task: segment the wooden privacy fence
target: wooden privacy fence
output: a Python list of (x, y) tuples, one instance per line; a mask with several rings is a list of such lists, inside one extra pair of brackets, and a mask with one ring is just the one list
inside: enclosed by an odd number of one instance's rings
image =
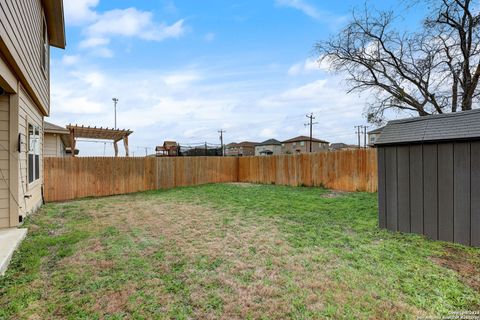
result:
[(249, 157), (239, 158), (239, 181), (244, 182), (286, 185), (297, 186), (322, 186), (331, 189), (346, 191), (364, 191), (375, 192), (377, 189), (377, 170), (376, 149), (355, 149), (350, 150), (331, 152), (327, 152), (293, 155), (287, 155), (264, 157)]
[(44, 195), (47, 202), (71, 200), (84, 197), (116, 195), (143, 191), (204, 184), (208, 183), (243, 182), (300, 186), (322, 186), (333, 189), (347, 191), (368, 191), (373, 192), (377, 190), (377, 173), (376, 150), (355, 150), (319, 153), (313, 154), (258, 157), (192, 157), (148, 158), (70, 157), (44, 159)]
[(61, 157), (57, 158), (44, 158), (44, 197), (47, 202), (71, 200), (84, 197), (123, 194), (143, 191), (211, 183), (231, 182), (238, 180), (238, 160), (234, 158), (206, 157), (158, 158), (131, 158), (89, 157)]

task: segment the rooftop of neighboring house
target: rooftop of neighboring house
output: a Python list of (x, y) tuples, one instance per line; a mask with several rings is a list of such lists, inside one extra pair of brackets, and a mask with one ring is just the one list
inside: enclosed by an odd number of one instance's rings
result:
[(432, 115), (391, 121), (385, 126), (380, 137), (376, 143), (377, 145), (388, 144), (410, 143), (415, 142), (449, 141), (453, 140), (472, 139), (480, 139), (480, 108), (474, 110), (436, 115)]
[(335, 150), (351, 148), (357, 148), (357, 146), (355, 145), (351, 145), (343, 143), (331, 143), (330, 145), (330, 149)]
[(385, 127), (386, 126), (382, 126), (368, 132), (368, 134), (377, 134), (382, 133), (382, 132)]
[(257, 144), (257, 146), (261, 146), (274, 145), (281, 145), (281, 142), (275, 139), (269, 139), (265, 141), (264, 141), (261, 143)]
[(44, 124), (44, 132), (47, 133), (65, 134), (69, 134), (70, 132), (69, 130), (64, 127), (59, 126), (55, 124), (45, 121)]
[[(284, 141), (281, 143), (291, 143), (295, 142), (310, 141), (310, 137), (306, 136), (298, 136)], [(312, 141), (315, 142), (324, 143), (328, 144), (329, 142), (324, 140), (313, 138), (312, 137)]]
[(177, 146), (177, 142), (175, 141), (164, 141), (164, 144), (162, 144), (166, 147)]
[(245, 141), (238, 143), (233, 143), (235, 142), (226, 145), (227, 148), (244, 147), (254, 147), (259, 144), (256, 142)]

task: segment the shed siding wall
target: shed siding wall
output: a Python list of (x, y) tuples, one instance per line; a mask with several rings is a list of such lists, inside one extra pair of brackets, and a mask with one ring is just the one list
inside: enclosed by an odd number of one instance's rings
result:
[(423, 161), (424, 189), (423, 193), (424, 197), (424, 234), (433, 239), (438, 239), (438, 226), (437, 222), (438, 212), (438, 171), (437, 145), (435, 144), (423, 146)]
[(398, 224), (397, 225), (398, 213), (398, 206), (397, 208), (398, 200), (397, 198), (398, 194), (397, 189), (398, 185), (397, 176), (397, 147), (387, 147), (385, 151), (385, 177), (386, 181), (385, 185), (387, 190), (392, 192), (386, 192), (386, 224), (387, 228), (393, 230), (397, 230)]
[(409, 167), (410, 171), (410, 208), (411, 232), (423, 234), (424, 230), (423, 209), (423, 164), (423, 147), (419, 145), (409, 147), (410, 159)]
[(453, 222), (454, 210), (453, 206), (454, 182), (454, 158), (453, 143), (438, 144), (438, 239), (445, 241), (454, 241), (453, 232)]
[(471, 197), (471, 246), (480, 246), (480, 198), (479, 194), (480, 186), (480, 142), (471, 142), (471, 191), (477, 193)]
[(19, 76), (25, 80), (32, 92), (40, 103), (42, 108), (48, 113), (49, 107), (49, 76), (48, 65), (46, 71), (43, 70), (42, 63), (42, 31), (44, 15), (42, 5), (40, 0), (27, 0), (23, 1), (13, 0), (0, 1), (0, 40), (6, 48), (5, 54), (11, 57), (18, 67)]
[(377, 148), (378, 170), (378, 190), (379, 212), (379, 228), (386, 228), (386, 204), (385, 171), (385, 148)]
[(382, 146), (378, 147), (379, 203), (379, 226), (395, 231), (425, 234), (428, 238), (455, 242), (467, 245), (480, 246), (480, 198), (477, 193), (480, 188), (480, 142), (450, 142), (403, 146)]
[(410, 194), (409, 155), (410, 151), (408, 146), (397, 147), (397, 155), (398, 183), (397, 187), (398, 191), (398, 227), (399, 231), (404, 232), (410, 232)]
[(456, 143), (454, 146), (454, 223), (454, 241), (466, 245), (470, 244), (470, 143)]

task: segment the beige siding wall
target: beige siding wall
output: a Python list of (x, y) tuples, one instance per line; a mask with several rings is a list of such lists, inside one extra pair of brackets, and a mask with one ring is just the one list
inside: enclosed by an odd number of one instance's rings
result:
[[(283, 154), (287, 154), (308, 153), (310, 150), (310, 141), (302, 141), (304, 142), (284, 143), (282, 146), (282, 152)], [(329, 145), (330, 144), (318, 142), (313, 142), (312, 145), (312, 152), (328, 151)]]
[(48, 65), (46, 73), (43, 69), (42, 64), (42, 31), (44, 15), (42, 5), (40, 0), (0, 0), (0, 40), (7, 49), (4, 53), (9, 60), (13, 59), (18, 69), (14, 70), (20, 78), (24, 80), (40, 105), (44, 109), (48, 112), (49, 108), (49, 80)]
[(0, 96), (0, 228), (4, 228), (9, 227), (10, 220), (9, 219), (10, 216), (9, 209), (9, 146), (8, 140), (9, 136), (9, 95)]
[(37, 209), (42, 203), (41, 189), (43, 182), (43, 117), (31, 99), (22, 87), (19, 94), (19, 133), (25, 136), (25, 142), (28, 143), (28, 124), (36, 125), (40, 127), (40, 178), (32, 183), (28, 183), (28, 144), (23, 145), (19, 157), (20, 162), (19, 167), (19, 199), (22, 201), (20, 211), (20, 215), (26, 215)]
[(273, 155), (278, 155), (282, 154), (282, 149), (281, 145), (263, 145), (259, 146), (256, 146), (255, 149), (255, 156), (261, 156), (266, 154), (261, 153), (262, 151), (269, 150), (273, 152)]
[(61, 157), (65, 156), (65, 151), (64, 146), (59, 134), (45, 133), (44, 136), (44, 157)]

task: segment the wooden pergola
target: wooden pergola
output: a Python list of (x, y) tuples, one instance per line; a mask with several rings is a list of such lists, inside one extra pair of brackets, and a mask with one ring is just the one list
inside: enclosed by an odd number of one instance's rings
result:
[[(81, 138), (103, 140), (112, 140), (114, 145), (115, 157), (119, 156), (118, 155), (118, 147), (117, 143), (122, 139), (124, 144), (125, 149), (125, 153), (127, 157), (129, 156), (128, 137), (134, 131), (124, 129), (102, 128), (104, 127), (97, 128), (97, 127), (73, 125), (70, 124), (65, 127), (70, 131), (70, 137), (71, 149), (75, 151), (76, 142), (76, 138)], [(72, 152), (72, 157), (74, 157), (76, 153)]]

